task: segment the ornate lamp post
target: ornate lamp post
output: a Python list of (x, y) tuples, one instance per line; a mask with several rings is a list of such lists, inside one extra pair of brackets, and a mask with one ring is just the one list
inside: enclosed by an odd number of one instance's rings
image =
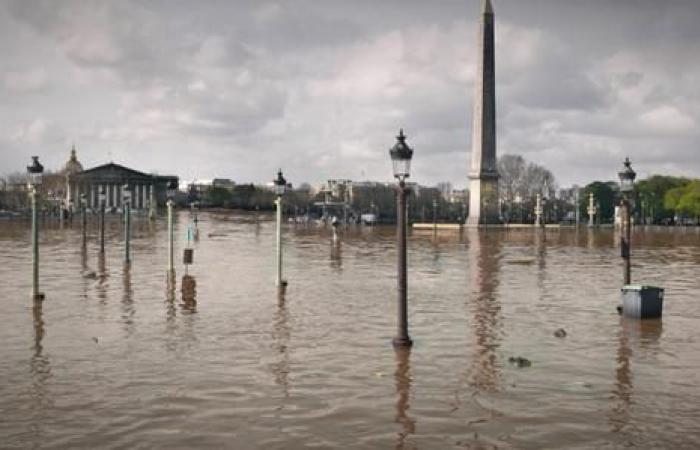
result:
[(104, 186), (100, 186), (98, 197), (99, 202), (100, 206), (100, 253), (104, 255), (105, 249), (104, 250), (105, 239), (105, 210), (106, 194)]
[(277, 231), (276, 235), (277, 258), (276, 286), (279, 292), (283, 292), (287, 285), (287, 281), (282, 279), (282, 236), (281, 232), (282, 220), (282, 207), (283, 197), (286, 191), (287, 183), (280, 168), (277, 175), (277, 178), (273, 180), (276, 197), (275, 203), (276, 207), (276, 219)]
[(595, 224), (595, 217), (597, 213), (597, 210), (594, 198), (593, 192), (589, 193), (589, 204), (587, 210), (589, 220), (588, 221), (588, 226), (589, 228), (594, 226)]
[(127, 184), (122, 185), (122, 191), (124, 210), (125, 239), (125, 262), (129, 264), (131, 260), (130, 255), (131, 222), (131, 208), (132, 188)]
[(631, 254), (630, 241), (631, 237), (630, 206), (629, 195), (634, 191), (634, 181), (637, 175), (632, 168), (628, 157), (624, 162), (624, 169), (619, 172), (620, 184), (620, 190), (622, 194), (621, 205), (621, 248), (621, 255), (623, 259), (623, 277), (625, 286), (631, 284), (631, 265), (630, 260)]
[(44, 294), (39, 291), (39, 253), (38, 230), (37, 205), (38, 190), (42, 182), (43, 172), (44, 168), (39, 162), (37, 156), (32, 156), (32, 164), (27, 167), (27, 176), (28, 188), (31, 200), (32, 210), (32, 237), (33, 259), (33, 273), (32, 296), (33, 300), (44, 300)]
[(173, 179), (169, 181), (167, 188), (167, 201), (168, 223), (168, 234), (169, 232), (168, 245), (169, 256), (168, 263), (168, 270), (170, 274), (174, 274), (174, 245), (173, 212), (174, 199), (177, 193), (178, 187), (177, 182)]
[(404, 142), (406, 138), (402, 129), (397, 137), (397, 142), (390, 150), (390, 156), (392, 161), (394, 177), (398, 180), (397, 199), (398, 203), (397, 210), (397, 235), (398, 257), (398, 275), (397, 279), (398, 295), (398, 321), (397, 334), (393, 341), (394, 346), (401, 347), (411, 346), (412, 342), (408, 333), (407, 303), (406, 234), (406, 197), (408, 190), (404, 180), (410, 176), (410, 165), (413, 154), (413, 150)]

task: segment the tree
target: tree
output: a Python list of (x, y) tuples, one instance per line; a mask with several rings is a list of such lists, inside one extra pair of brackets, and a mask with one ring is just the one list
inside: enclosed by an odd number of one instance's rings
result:
[(588, 209), (589, 195), (593, 193), (595, 202), (598, 207), (598, 214), (601, 220), (607, 222), (613, 219), (616, 202), (616, 192), (611, 186), (615, 184), (614, 182), (607, 182), (595, 181), (585, 186), (579, 200), (579, 208), (583, 213), (585, 218), (588, 218)]
[[(507, 154), (500, 157), (497, 164), (499, 175), (499, 195), (504, 208), (504, 216), (509, 220), (525, 211), (524, 218), (529, 217), (534, 209), (536, 195), (540, 194), (545, 198), (553, 199), (557, 188), (556, 180), (551, 171), (544, 167), (534, 163), (529, 163), (520, 155)], [(514, 209), (513, 204), (518, 202), (518, 213)]]
[(669, 210), (673, 210), (678, 215), (697, 219), (700, 215), (700, 180), (692, 180), (682, 186), (670, 189), (665, 193), (664, 200), (664, 207)]
[(635, 188), (639, 202), (638, 207), (642, 212), (645, 217), (651, 219), (652, 223), (665, 220), (672, 220), (675, 213), (675, 207), (666, 207), (666, 193), (670, 190), (681, 187), (690, 181), (685, 178), (658, 175), (654, 175), (646, 179), (638, 181), (635, 185)]

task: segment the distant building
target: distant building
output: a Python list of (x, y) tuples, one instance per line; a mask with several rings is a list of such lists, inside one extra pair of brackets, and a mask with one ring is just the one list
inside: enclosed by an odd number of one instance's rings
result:
[(232, 189), (236, 186), (236, 183), (230, 179), (226, 178), (214, 178), (211, 183), (211, 186), (215, 188)]
[(128, 185), (132, 191), (132, 199), (131, 204), (134, 209), (148, 209), (153, 201), (157, 205), (164, 205), (167, 197), (167, 185), (173, 180), (178, 183), (178, 176), (165, 176), (141, 172), (112, 162), (84, 170), (77, 158), (74, 146), (70, 158), (63, 169), (66, 179), (66, 188), (65, 197), (67, 206), (78, 209), (80, 198), (84, 193), (87, 197), (87, 206), (94, 209), (99, 206), (99, 190), (104, 187), (106, 195), (105, 205), (107, 209), (122, 207), (122, 190), (124, 185)]

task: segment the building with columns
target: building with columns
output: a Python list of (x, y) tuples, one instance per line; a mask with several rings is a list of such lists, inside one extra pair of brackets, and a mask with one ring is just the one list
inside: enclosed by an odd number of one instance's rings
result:
[(104, 187), (106, 195), (105, 206), (108, 211), (122, 207), (122, 192), (124, 184), (130, 186), (132, 193), (131, 207), (135, 210), (148, 210), (152, 204), (159, 206), (164, 205), (167, 199), (167, 186), (172, 179), (177, 183), (179, 178), (175, 176), (165, 176), (145, 173), (111, 162), (82, 171), (82, 166), (77, 160), (74, 147), (71, 152), (71, 157), (64, 170), (66, 178), (66, 189), (65, 196), (67, 205), (75, 210), (79, 208), (82, 194), (86, 195), (88, 208), (95, 209), (99, 208), (99, 190)]

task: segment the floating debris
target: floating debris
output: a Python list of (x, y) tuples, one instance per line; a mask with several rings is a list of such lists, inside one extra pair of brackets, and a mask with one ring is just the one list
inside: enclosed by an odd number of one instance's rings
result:
[(98, 343), (98, 338), (96, 337), (92, 337), (92, 340), (96, 343)]
[(555, 337), (559, 338), (563, 338), (567, 336), (567, 332), (562, 328), (559, 328), (553, 333)]
[(514, 259), (505, 261), (507, 263), (505, 264), (524, 265), (528, 265), (532, 264), (536, 260), (532, 259)]
[(518, 367), (522, 368), (523, 367), (530, 367), (532, 364), (532, 362), (526, 358), (518, 356), (519, 357), (509, 357), (508, 361), (512, 364), (517, 366)]

